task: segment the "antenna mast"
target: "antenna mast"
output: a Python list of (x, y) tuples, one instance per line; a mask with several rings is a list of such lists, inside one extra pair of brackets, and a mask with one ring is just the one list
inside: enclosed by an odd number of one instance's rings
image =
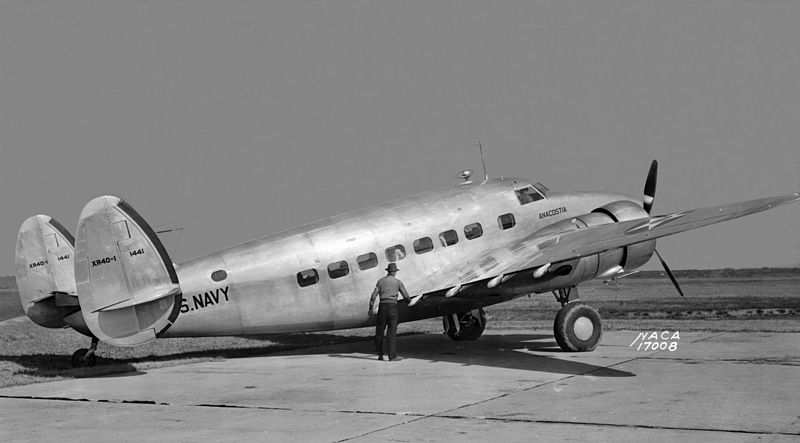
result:
[(485, 162), (483, 151), (484, 146), (479, 137), (477, 144), (478, 147), (480, 151), (484, 174), (484, 179), (483, 183), (489, 182), (488, 181), (488, 175)]

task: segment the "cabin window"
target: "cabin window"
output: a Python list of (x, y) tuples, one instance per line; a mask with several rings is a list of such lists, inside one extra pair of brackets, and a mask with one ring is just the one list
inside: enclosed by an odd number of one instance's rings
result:
[(502, 215), (498, 217), (498, 225), (502, 230), (506, 230), (511, 228), (515, 226), (515, 219), (513, 214), (508, 213)]
[(216, 270), (218, 271), (214, 271), (211, 275), (211, 279), (216, 282), (222, 281), (226, 279), (227, 275), (226, 271), (222, 270)]
[(378, 263), (378, 259), (376, 254), (372, 252), (360, 255), (356, 259), (360, 270), (365, 270), (370, 269), (376, 267)]
[(521, 205), (525, 205), (544, 198), (538, 191), (531, 186), (521, 189), (515, 191), (518, 200)]
[(402, 260), (406, 257), (406, 252), (404, 246), (400, 244), (389, 247), (385, 251), (386, 258), (390, 262), (394, 262)]
[(298, 284), (302, 287), (306, 287), (315, 284), (319, 281), (319, 277), (318, 272), (314, 269), (309, 269), (297, 273), (297, 278)]
[(418, 239), (413, 242), (413, 246), (415, 253), (419, 254), (423, 254), (429, 252), (433, 249), (433, 243), (430, 237), (424, 237), (419, 239)]
[(349, 274), (349, 266), (347, 261), (343, 260), (333, 263), (329, 264), (327, 268), (328, 270), (328, 274), (331, 279), (335, 279), (343, 277)]
[(458, 241), (458, 236), (455, 230), (449, 230), (439, 234), (439, 238), (443, 246), (448, 246), (456, 244)]
[(468, 225), (464, 227), (464, 233), (467, 239), (471, 240), (482, 236), (483, 230), (481, 224), (476, 222)]

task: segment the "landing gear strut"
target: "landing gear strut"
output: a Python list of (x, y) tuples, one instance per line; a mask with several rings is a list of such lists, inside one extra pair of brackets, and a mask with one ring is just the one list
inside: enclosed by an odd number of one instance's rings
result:
[(443, 321), (444, 333), (453, 340), (457, 341), (470, 340), (476, 340), (481, 336), (485, 328), (486, 322), (485, 311), (481, 308), (470, 311), (446, 315), (442, 317)]
[(574, 294), (577, 299), (577, 288), (574, 286), (566, 288), (562, 288), (552, 292), (562, 306), (557, 315), (554, 322), (554, 336), (561, 349), (568, 352), (583, 352), (595, 350), (602, 337), (602, 327), (600, 315), (594, 307), (583, 303), (578, 300), (569, 301), (570, 295)]
[(91, 367), (95, 366), (96, 362), (96, 357), (95, 353), (97, 349), (99, 341), (98, 337), (92, 337), (92, 342), (89, 349), (83, 348), (79, 349), (72, 354), (71, 362), (73, 367)]

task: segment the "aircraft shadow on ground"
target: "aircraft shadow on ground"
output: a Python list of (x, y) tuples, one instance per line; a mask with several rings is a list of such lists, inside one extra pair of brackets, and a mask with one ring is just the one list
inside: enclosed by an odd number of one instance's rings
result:
[(25, 369), (14, 371), (15, 374), (42, 377), (46, 378), (67, 377), (80, 378), (118, 374), (133, 375), (132, 372), (137, 372), (136, 368), (129, 362), (124, 360), (109, 359), (95, 367), (87, 368), (72, 368), (71, 363), (71, 355), (49, 354), (30, 354), (26, 355), (0, 355), (0, 362), (4, 361), (14, 363)]
[(348, 336), (314, 333), (316, 334), (284, 334), (251, 336), (247, 338), (254, 341), (269, 341), (270, 343), (259, 346), (177, 352), (160, 355), (152, 355), (134, 358), (114, 358), (104, 357), (103, 345), (98, 349), (96, 366), (88, 368), (72, 368), (71, 363), (71, 354), (40, 353), (16, 355), (0, 355), (0, 362), (11, 362), (25, 369), (13, 371), (16, 374), (50, 378), (61, 377), (72, 377), (76, 378), (110, 376), (129, 376), (133, 373), (141, 374), (135, 365), (142, 363), (168, 363), (173, 361), (199, 359), (207, 360), (214, 359), (228, 359), (254, 357), (301, 349), (313, 346), (322, 346), (334, 344), (342, 344), (365, 340), (365, 337)]
[[(398, 342), (398, 355), (402, 357), (439, 362), (455, 363), (467, 366), (479, 366), (574, 375), (589, 375), (603, 377), (632, 377), (633, 373), (571, 360), (567, 356), (572, 354), (563, 354), (551, 335), (523, 334), (485, 336), (475, 341), (455, 342), (443, 336), (428, 334), (423, 336), (408, 339), (400, 338)], [(373, 344), (369, 342), (349, 345), (350, 351), (369, 354), (369, 359), (375, 359)], [(330, 354), (335, 357), (352, 358), (366, 358), (345, 353)], [(552, 356), (540, 354), (543, 352), (553, 353)]]
[[(98, 353), (97, 367), (91, 368), (71, 368), (70, 355), (48, 354), (13, 355), (0, 355), (0, 361), (13, 362), (26, 369), (16, 372), (22, 374), (45, 377), (101, 377), (128, 376), (140, 373), (135, 365), (139, 363), (153, 363), (197, 359), (232, 359), (264, 356), (281, 352), (290, 352), (302, 355), (327, 355), (338, 358), (376, 359), (372, 337), (325, 334), (280, 334), (282, 335), (253, 337), (254, 340), (270, 340), (272, 344), (255, 347), (191, 351), (124, 359), (104, 358), (102, 348)], [(438, 362), (454, 363), (469, 366), (479, 366), (574, 375), (588, 375), (604, 377), (631, 377), (633, 373), (570, 360), (561, 352), (551, 335), (531, 334), (496, 335), (485, 336), (475, 341), (454, 342), (441, 334), (398, 333), (398, 353), (401, 357)], [(340, 352), (330, 353), (329, 345), (341, 345)]]

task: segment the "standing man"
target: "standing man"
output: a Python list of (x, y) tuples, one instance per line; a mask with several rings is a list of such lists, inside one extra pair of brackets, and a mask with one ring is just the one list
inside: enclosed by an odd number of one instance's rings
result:
[(371, 296), (369, 309), (370, 315), (374, 313), (375, 301), (379, 296), (379, 304), (377, 312), (377, 319), (375, 337), (375, 346), (379, 360), (384, 360), (383, 354), (383, 345), (384, 329), (388, 327), (387, 336), (389, 361), (397, 360), (396, 353), (396, 333), (398, 321), (398, 305), (397, 307), (398, 294), (402, 295), (405, 300), (411, 300), (402, 282), (394, 276), (398, 271), (396, 263), (390, 263), (386, 269), (387, 275), (379, 280)]

